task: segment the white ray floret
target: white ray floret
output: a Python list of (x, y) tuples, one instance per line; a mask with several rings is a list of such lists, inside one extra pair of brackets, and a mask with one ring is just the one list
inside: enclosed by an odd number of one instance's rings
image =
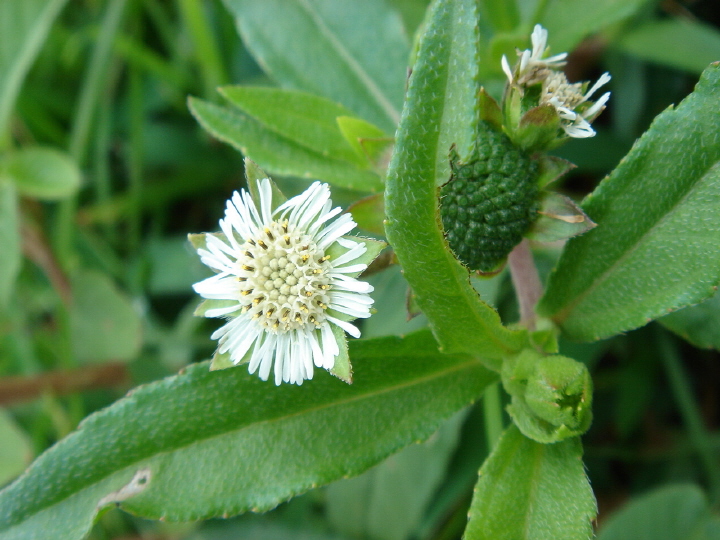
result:
[(550, 70), (562, 68), (566, 63), (567, 53), (562, 53), (545, 58), (543, 58), (548, 49), (547, 45), (548, 33), (541, 25), (536, 24), (531, 35), (532, 50), (517, 51), (519, 59), (512, 70), (504, 54), (501, 60), (501, 66), (511, 84), (528, 85), (541, 82)]
[(219, 341), (218, 353), (228, 354), (234, 364), (247, 362), (250, 373), (256, 373), (265, 381), (273, 371), (275, 383), (287, 382), (298, 384), (312, 378), (314, 366), (330, 370), (341, 350), (331, 326), (335, 326), (358, 338), (361, 331), (348, 320), (369, 317), (373, 300), (368, 295), (373, 289), (370, 285), (353, 277), (368, 267), (357, 259), (368, 251), (364, 243), (342, 237), (356, 226), (349, 213), (338, 216), (342, 209), (332, 209), (329, 186), (316, 182), (301, 194), (272, 209), (272, 187), (269, 179), (258, 180), (259, 206), (245, 190), (234, 193), (227, 205), (224, 218), (220, 220), (221, 234), (205, 234), (206, 246), (197, 250), (202, 262), (218, 273), (194, 285), (195, 291), (206, 299), (223, 301), (220, 306), (205, 310), (206, 317), (224, 317), (229, 320), (210, 337)]

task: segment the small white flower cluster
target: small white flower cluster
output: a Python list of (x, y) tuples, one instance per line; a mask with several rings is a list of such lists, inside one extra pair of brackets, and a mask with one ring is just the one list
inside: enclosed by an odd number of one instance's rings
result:
[[(258, 181), (259, 209), (246, 191), (236, 192), (227, 203), (225, 218), (220, 220), (221, 234), (206, 234), (206, 248), (197, 249), (202, 262), (218, 273), (194, 285), (195, 291), (206, 299), (229, 301), (229, 306), (206, 310), (205, 317), (226, 317), (229, 321), (210, 337), (219, 340), (218, 353), (228, 353), (233, 364), (248, 360), (250, 373), (258, 372), (261, 379), (267, 380), (274, 363), (275, 384), (286, 382), (298, 384), (313, 377), (313, 366), (331, 369), (340, 350), (331, 325), (338, 327), (357, 338), (361, 331), (347, 321), (358, 317), (365, 318), (370, 316), (372, 286), (353, 277), (368, 267), (356, 260), (368, 251), (364, 243), (342, 238), (356, 226), (349, 213), (329, 222), (342, 211), (331, 206), (329, 186), (316, 182), (301, 194), (287, 201), (275, 210), (271, 209), (272, 187), (268, 178)], [(327, 252), (336, 244), (341, 248), (334, 257)]]
[(594, 104), (588, 101), (591, 96), (611, 79), (609, 73), (604, 73), (594, 85), (587, 91), (588, 82), (570, 84), (561, 69), (566, 63), (567, 52), (546, 58), (548, 31), (538, 24), (531, 33), (532, 50), (518, 51), (519, 59), (512, 69), (506, 57), (502, 57), (501, 65), (508, 79), (510, 85), (521, 89), (541, 83), (540, 104), (549, 104), (555, 107), (561, 120), (562, 127), (567, 135), (574, 138), (585, 138), (594, 136), (595, 132), (590, 123), (603, 111), (611, 93), (606, 91)]

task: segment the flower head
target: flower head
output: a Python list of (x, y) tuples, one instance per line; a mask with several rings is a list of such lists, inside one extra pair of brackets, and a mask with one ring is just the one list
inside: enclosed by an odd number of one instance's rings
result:
[(266, 381), (274, 364), (274, 381), (278, 386), (282, 381), (299, 384), (313, 376), (313, 366), (332, 369), (342, 346), (332, 329), (335, 326), (358, 338), (360, 331), (348, 321), (358, 317), (369, 317), (373, 300), (367, 294), (373, 290), (370, 285), (354, 278), (368, 265), (357, 261), (367, 250), (365, 243), (342, 237), (356, 226), (349, 213), (332, 221), (342, 210), (331, 206), (329, 186), (316, 182), (301, 194), (272, 210), (272, 187), (270, 179), (258, 180), (259, 208), (246, 190), (234, 193), (220, 222), (221, 234), (205, 234), (206, 245), (197, 250), (202, 262), (218, 273), (194, 285), (195, 291), (206, 299), (221, 301), (218, 306), (204, 312), (207, 317), (226, 317), (229, 321), (211, 335), (219, 341), (218, 353), (228, 355), (233, 364), (248, 362), (250, 374), (256, 372)]
[(542, 82), (542, 88), (540, 100), (541, 104), (548, 103), (554, 106), (562, 120), (561, 124), (568, 136), (576, 138), (584, 138), (594, 136), (596, 132), (591, 128), (590, 123), (603, 109), (610, 96), (610, 92), (606, 92), (595, 102), (591, 104), (587, 101), (598, 89), (609, 81), (611, 77), (606, 71), (586, 93), (587, 83), (569, 83), (563, 72), (554, 72)]
[[(595, 102), (588, 101), (590, 97), (602, 86), (610, 80), (610, 75), (606, 73), (587, 91), (588, 82), (570, 83), (561, 70), (565, 63), (567, 53), (562, 53), (546, 58), (548, 31), (536, 24), (531, 36), (532, 50), (518, 51), (519, 60), (511, 68), (506, 57), (502, 57), (501, 66), (508, 79), (505, 100), (506, 107), (510, 107), (507, 117), (523, 123), (520, 118), (534, 107), (548, 105), (554, 108), (557, 114), (555, 121), (559, 118), (559, 125), (563, 130), (557, 140), (567, 136), (575, 138), (584, 138), (596, 135), (590, 124), (602, 111), (610, 96), (608, 91)], [(516, 125), (506, 126), (507, 131), (512, 134), (516, 131)]]

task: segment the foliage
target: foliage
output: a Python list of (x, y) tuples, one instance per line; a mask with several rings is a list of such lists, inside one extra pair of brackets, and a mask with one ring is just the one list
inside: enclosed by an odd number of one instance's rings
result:
[[(427, 539), (589, 539), (679, 539), (719, 538), (720, 469), (717, 349), (720, 345), (719, 185), (720, 10), (709, 0), (682, 5), (656, 1), (534, 0), (195, 0), (24, 1), (0, 1), (0, 408), (0, 540), (158, 537), (211, 540), (231, 537), (394, 540)], [(390, 243), (362, 277), (374, 286), (375, 315), (361, 324), (362, 340), (350, 339), (331, 374), (321, 371), (301, 387), (271, 385), (213, 353), (213, 322), (196, 317), (216, 304), (199, 304), (191, 286), (209, 275), (186, 238), (190, 232), (214, 232), (231, 193), (268, 175), (290, 197), (316, 179), (332, 185), (334, 202), (351, 211), (361, 235)], [(527, 239), (475, 273), (458, 260), (440, 205), (450, 179), (496, 181), (493, 159), (476, 159), (488, 140), (501, 140), (500, 155), (523, 152), (524, 212), (540, 217), (514, 231)], [(549, 30), (550, 55), (572, 50), (566, 71), (572, 81), (611, 72), (609, 109), (593, 123), (595, 138), (565, 140), (560, 114), (517, 84), (507, 91), (501, 58), (514, 62), (538, 22)], [(364, 239), (372, 248), (361, 262), (371, 262), (385, 243)], [(452, 200), (457, 214), (476, 184)], [(475, 220), (456, 225), (459, 237)], [(207, 237), (190, 235), (196, 249)]]

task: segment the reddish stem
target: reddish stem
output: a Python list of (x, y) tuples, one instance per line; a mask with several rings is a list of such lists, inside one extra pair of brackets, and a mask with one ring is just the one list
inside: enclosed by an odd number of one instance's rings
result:
[(519, 305), (521, 323), (531, 330), (535, 330), (535, 321), (536, 317), (534, 308), (542, 294), (542, 286), (527, 238), (523, 239), (521, 243), (516, 246), (510, 254), (508, 260), (512, 279)]

